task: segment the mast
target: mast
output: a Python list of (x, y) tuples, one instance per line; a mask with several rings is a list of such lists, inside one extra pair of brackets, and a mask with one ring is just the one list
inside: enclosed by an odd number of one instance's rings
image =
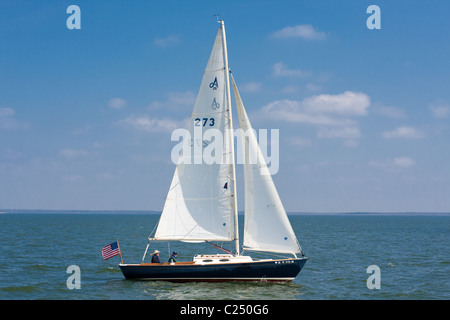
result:
[(232, 193), (234, 209), (235, 250), (236, 256), (240, 255), (239, 248), (239, 237), (238, 214), (237, 206), (236, 187), (235, 160), (234, 149), (234, 140), (232, 120), (231, 105), (231, 97), (229, 77), (229, 71), (227, 51), (224, 21), (219, 18), (217, 23), (221, 23), (222, 36), (224, 55), (225, 68), (226, 86), (226, 91), (227, 103), (229, 122), (229, 132), (230, 136), (231, 148), (232, 171), (233, 193)]

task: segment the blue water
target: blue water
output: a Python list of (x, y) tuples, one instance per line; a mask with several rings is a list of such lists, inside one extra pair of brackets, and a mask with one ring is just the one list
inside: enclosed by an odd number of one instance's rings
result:
[[(196, 283), (142, 282), (125, 280), (117, 265), (121, 261), (119, 256), (103, 261), (100, 252), (103, 246), (119, 239), (125, 263), (140, 263), (147, 242), (147, 238), (160, 216), (152, 214), (132, 214), (100, 212), (60, 213), (18, 213), (0, 214), (0, 299), (79, 299), (83, 300), (104, 299), (145, 299), (149, 300), (196, 299), (298, 300), (335, 299), (436, 299), (450, 299), (450, 262), (449, 251), (450, 227), (450, 214), (394, 215), (374, 214), (320, 215), (290, 215), (290, 219), (302, 247), (309, 259), (304, 268), (292, 283), (284, 284), (258, 283)], [(172, 242), (169, 249), (178, 251), (178, 260), (191, 260), (195, 253), (219, 253), (217, 249), (205, 244), (195, 245)], [(80, 267), (80, 289), (68, 289), (66, 282), (73, 273), (67, 273), (67, 269), (71, 264)], [(368, 289), (367, 280), (371, 273), (367, 273), (367, 268), (372, 265), (380, 267), (380, 289)], [(159, 243), (149, 250), (159, 249), (168, 258), (169, 247), (168, 243)]]

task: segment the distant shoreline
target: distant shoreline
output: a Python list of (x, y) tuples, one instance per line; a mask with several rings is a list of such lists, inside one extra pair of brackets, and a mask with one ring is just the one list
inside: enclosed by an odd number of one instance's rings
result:
[[(146, 210), (70, 210), (66, 209), (62, 210), (52, 209), (0, 209), (0, 214), (141, 214), (160, 215), (162, 211)], [(450, 216), (450, 212), (329, 212), (331, 213), (323, 212), (287, 212), (288, 215), (307, 216)], [(243, 215), (244, 211), (240, 211), (238, 215)]]
[(339, 216), (450, 216), (450, 212), (339, 212), (333, 213), (317, 212), (309, 213), (303, 212), (299, 213), (293, 212), (288, 212), (288, 215), (321, 216), (319, 215), (330, 216), (334, 215)]

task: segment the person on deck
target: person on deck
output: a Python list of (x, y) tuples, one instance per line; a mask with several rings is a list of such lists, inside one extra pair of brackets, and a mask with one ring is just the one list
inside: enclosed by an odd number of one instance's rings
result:
[(173, 255), (169, 258), (168, 262), (171, 263), (177, 262), (176, 258), (177, 256), (177, 252), (174, 251), (172, 254)]
[(159, 263), (163, 264), (162, 263), (159, 258), (159, 251), (157, 250), (156, 249), (152, 255), (152, 263)]

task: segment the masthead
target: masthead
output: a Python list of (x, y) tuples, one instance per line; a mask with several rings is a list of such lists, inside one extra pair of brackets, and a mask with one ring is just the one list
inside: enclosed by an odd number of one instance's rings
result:
[(213, 16), (217, 18), (217, 22), (223, 24), (224, 23), (222, 19), (220, 18), (219, 14), (213, 14), (215, 15)]

